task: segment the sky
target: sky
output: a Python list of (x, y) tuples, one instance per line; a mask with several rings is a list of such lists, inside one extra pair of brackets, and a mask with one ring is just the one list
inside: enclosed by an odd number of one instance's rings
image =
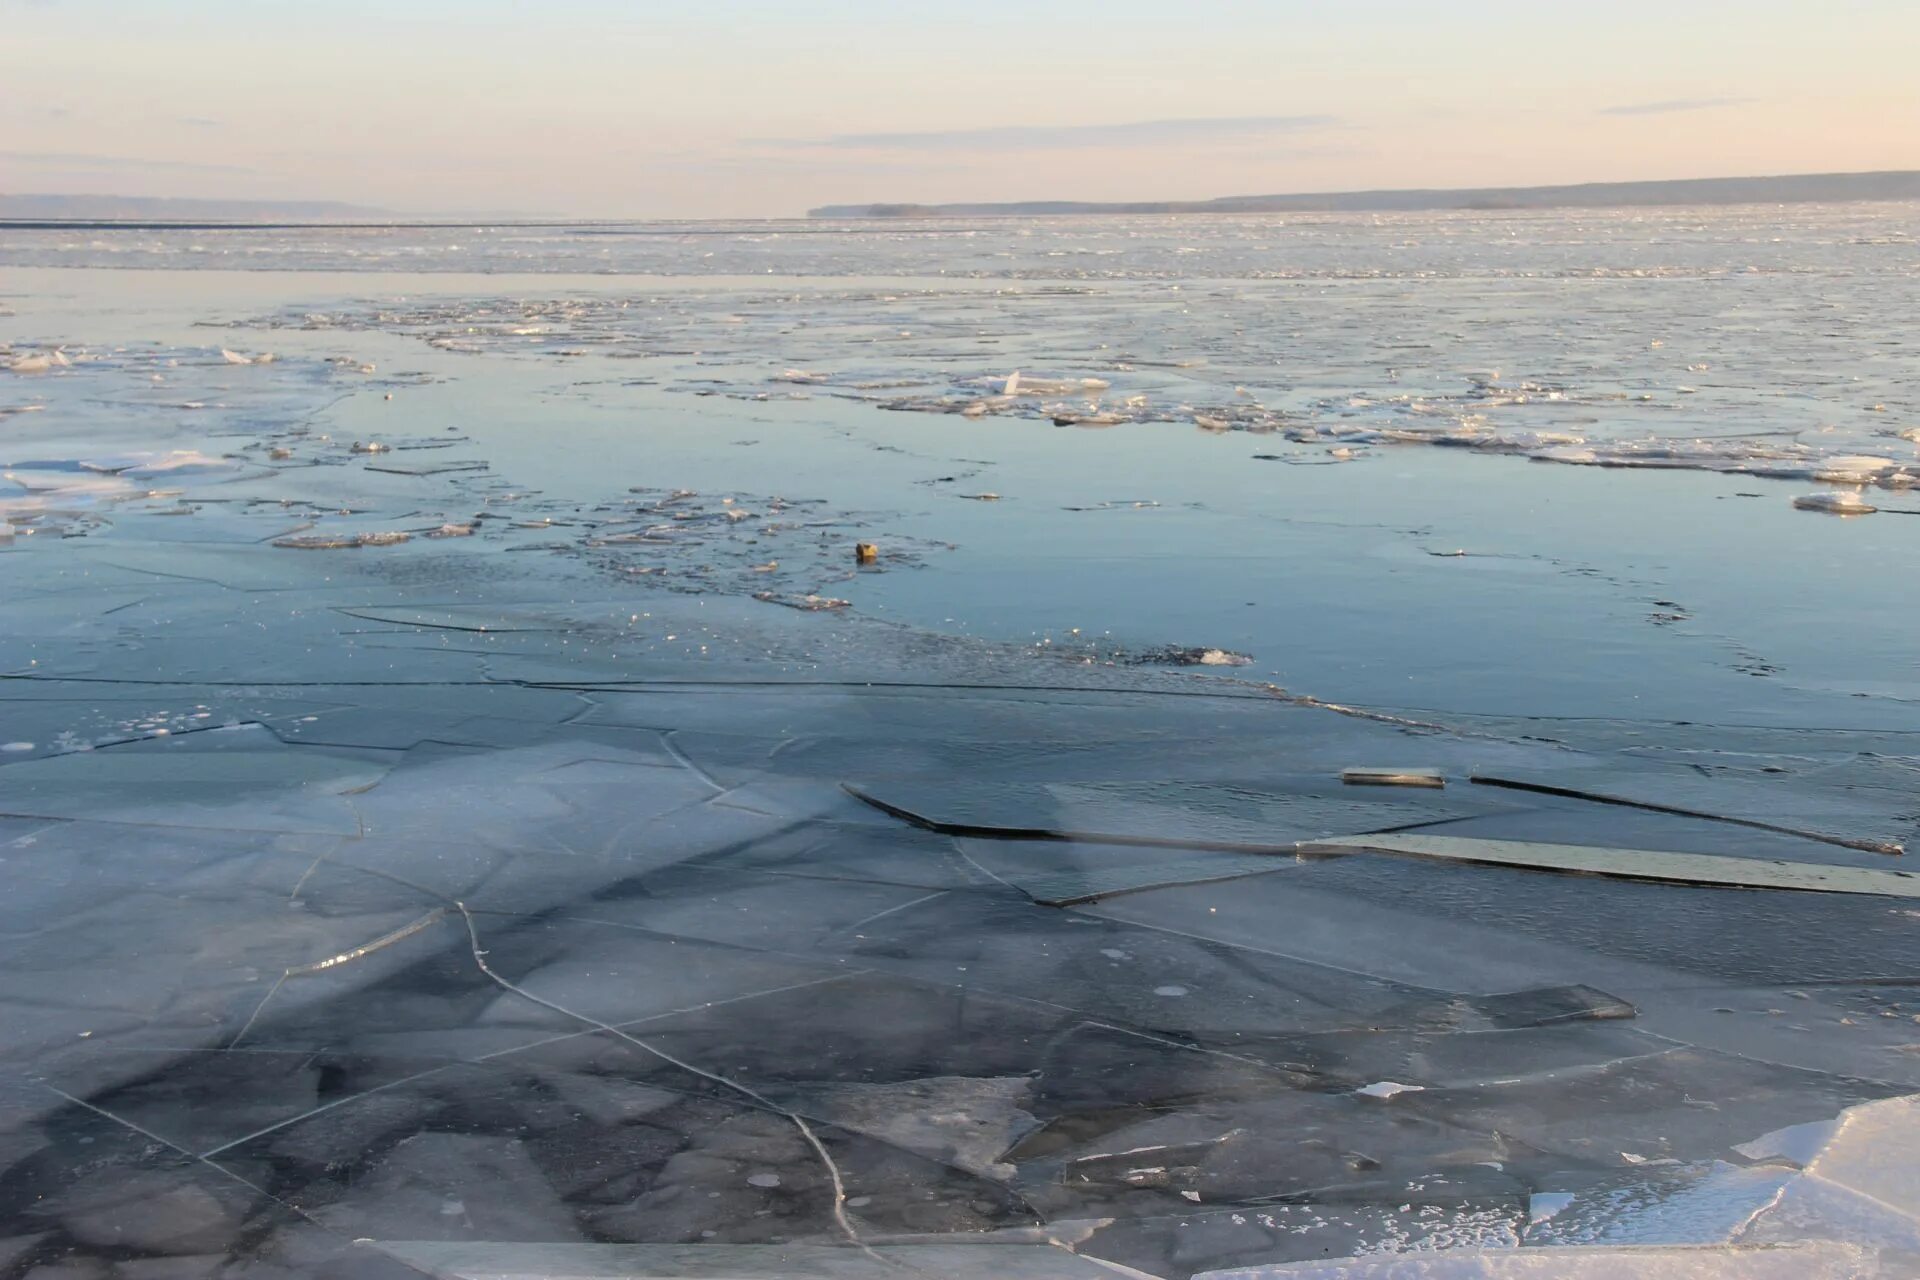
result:
[(1449, 187), (1920, 168), (1920, 0), (1456, 0), (1445, 4), (1398, 0), (976, 0), (939, 4), (908, 0), (380, 0), (0, 0), (0, 191), (348, 201), (405, 212), (673, 218), (799, 215), (814, 204), (880, 201), (1201, 199), (1225, 195), (1399, 187)]

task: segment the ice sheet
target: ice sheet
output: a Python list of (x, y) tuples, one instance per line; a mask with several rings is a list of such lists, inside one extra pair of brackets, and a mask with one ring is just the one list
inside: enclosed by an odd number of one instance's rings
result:
[[(1913, 569), (1896, 491), (1914, 456), (1904, 356), (1854, 364), (1866, 317), (1914, 310), (1887, 248), (1820, 238), (1872, 232), (1888, 215), (1819, 210), (1777, 245), (1747, 213), (1659, 215), (1667, 240), (1604, 215), (1554, 215), (1552, 245), (1477, 213), (1398, 223), (1208, 224), (1179, 255), (1143, 224), (1006, 224), (928, 240), (893, 228), (771, 240), (748, 228), (596, 236), (613, 263), (748, 268), (735, 279), (177, 275), (144, 301), (114, 272), (17, 268), (23, 257), (181, 263), (173, 232), (57, 243), (0, 230), (11, 294), (0, 383), (11, 543), (0, 550), (0, 747), (0, 831), (0, 1220), (15, 1270), (397, 1276), (420, 1270), (358, 1240), (401, 1241), (431, 1268), (858, 1267), (878, 1255), (938, 1274), (1188, 1275), (1239, 1267), (1536, 1265), (1549, 1238), (1715, 1243), (1681, 1256), (1611, 1253), (1591, 1265), (1815, 1266), (1839, 1247), (1858, 1272), (1912, 1273), (1907, 1103), (1919, 1080), (1911, 904), (1880, 893), (1771, 893), (1359, 854), (1299, 859), (1293, 842), (1341, 833), (1678, 855), (1831, 883), (1900, 869), (1856, 844), (1912, 835), (1911, 605), (1830, 568), (1869, 555), (1879, 582)], [(197, 261), (397, 263), (415, 232), (215, 237)], [(563, 265), (582, 252), (572, 231), (503, 229), (434, 262)], [(1726, 288), (1795, 316), (1844, 298), (1830, 334), (1771, 319), (1734, 341), (1710, 303)], [(1812, 520), (1788, 501), (1816, 473), (1866, 487), (1881, 521)], [(1343, 768), (1432, 768), (1448, 788), (1357, 789)], [(1420, 281), (1350, 270), (1410, 227), (1447, 233), (1396, 252)], [(1535, 780), (1662, 807), (1459, 785), (1470, 775)], [(853, 279), (886, 266), (951, 269), (945, 280)], [(848, 779), (924, 825), (848, 796)], [(1733, 253), (1782, 270), (1726, 275)], [(1575, 305), (1580, 341), (1547, 340)]]

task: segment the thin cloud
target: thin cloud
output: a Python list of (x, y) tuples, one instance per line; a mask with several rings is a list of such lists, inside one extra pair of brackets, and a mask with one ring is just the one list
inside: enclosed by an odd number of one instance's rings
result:
[(872, 175), (897, 175), (950, 172), (966, 167), (955, 163), (930, 163), (912, 160), (893, 160), (771, 155), (680, 155), (661, 158), (650, 162), (656, 168), (695, 172), (741, 172)]
[(182, 116), (179, 122), (184, 125), (197, 128), (219, 128), (224, 127), (226, 122), (220, 119), (192, 116)]
[(45, 152), (0, 151), (0, 159), (27, 166), (78, 169), (181, 172), (186, 173), (252, 174), (258, 171), (241, 166), (94, 154)]
[(1599, 114), (1609, 116), (1641, 116), (1699, 111), (1750, 104), (1758, 100), (1751, 98), (1707, 98), (1703, 99), (1675, 99), (1614, 106), (1600, 109)]
[(950, 150), (1039, 150), (1102, 146), (1130, 146), (1243, 139), (1334, 127), (1342, 121), (1327, 115), (1278, 116), (1170, 119), (1070, 126), (1007, 126), (939, 131), (843, 134), (814, 139), (774, 140), (780, 145), (851, 149)]

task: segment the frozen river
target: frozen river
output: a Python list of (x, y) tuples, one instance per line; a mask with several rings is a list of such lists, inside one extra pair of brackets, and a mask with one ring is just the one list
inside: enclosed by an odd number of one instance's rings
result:
[[(653, 1276), (1903, 1276), (1920, 1263), (1920, 880), (1903, 870), (1920, 823), (1920, 444), (1920, 208), (1852, 207), (1262, 218), (237, 230), (0, 230), (0, 1270), (10, 1275)], [(1354, 786), (1348, 769), (1386, 769), (1402, 785)]]

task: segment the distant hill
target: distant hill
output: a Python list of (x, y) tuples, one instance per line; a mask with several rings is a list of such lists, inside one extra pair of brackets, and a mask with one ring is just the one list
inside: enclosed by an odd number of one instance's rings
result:
[(271, 201), (175, 198), (82, 194), (0, 194), (0, 219), (50, 221), (142, 220), (147, 221), (335, 221), (394, 217), (392, 211), (331, 201)]
[(990, 203), (828, 205), (808, 211), (812, 218), (900, 218), (960, 216), (1032, 216), (1070, 214), (1268, 213), (1526, 209), (1568, 207), (1615, 207), (1920, 199), (1920, 171), (1877, 172), (1679, 180), (1499, 188), (1381, 190), (1350, 192), (1237, 196), (1197, 201), (1091, 202), (1061, 200)]

